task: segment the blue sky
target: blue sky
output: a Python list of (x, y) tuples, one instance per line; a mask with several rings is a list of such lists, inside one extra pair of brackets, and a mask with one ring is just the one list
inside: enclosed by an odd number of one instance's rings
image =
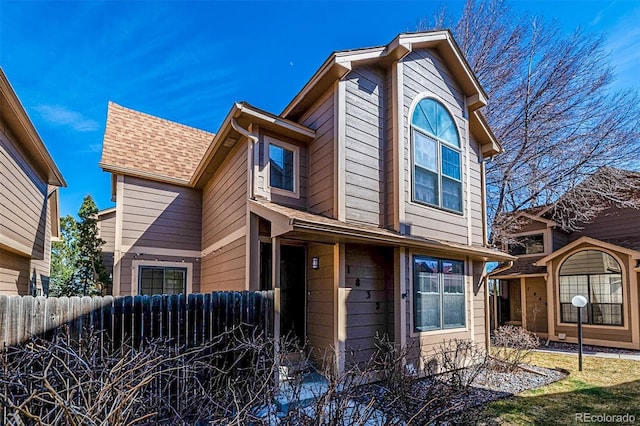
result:
[[(85, 194), (92, 193), (100, 209), (110, 207), (110, 176), (98, 167), (108, 101), (215, 133), (234, 101), (243, 100), (274, 113), (282, 110), (332, 51), (386, 44), (399, 32), (414, 31), (422, 18), (431, 18), (442, 1), (404, 1), (382, 2), (350, 1), (284, 2), (212, 1), (190, 2), (142, 1), (78, 2), (14, 1), (0, 0), (0, 63), (68, 183), (68, 188), (61, 190), (61, 215), (75, 214)], [(564, 30), (570, 32), (578, 26), (607, 33), (613, 63), (618, 73), (617, 88), (639, 88), (640, 44), (640, 2), (634, 0), (614, 1), (545, 1), (534, 2), (510, 1), (513, 9), (534, 13), (546, 20), (557, 19)], [(457, 12), (464, 3), (449, 0), (446, 7)]]

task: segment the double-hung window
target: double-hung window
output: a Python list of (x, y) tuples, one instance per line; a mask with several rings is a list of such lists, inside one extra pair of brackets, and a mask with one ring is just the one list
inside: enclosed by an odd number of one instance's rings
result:
[(186, 282), (187, 268), (163, 267), (139, 266), (139, 294), (143, 295), (166, 294), (175, 294), (186, 293)]
[(413, 288), (414, 328), (415, 332), (465, 327), (465, 283), (463, 261), (442, 259), (420, 256), (413, 256)]
[(461, 151), (460, 142), (454, 119), (442, 104), (432, 98), (425, 98), (418, 102), (413, 113), (411, 124), (411, 129), (413, 160), (413, 200), (418, 202), (456, 212), (462, 213), (463, 207), (461, 161)]

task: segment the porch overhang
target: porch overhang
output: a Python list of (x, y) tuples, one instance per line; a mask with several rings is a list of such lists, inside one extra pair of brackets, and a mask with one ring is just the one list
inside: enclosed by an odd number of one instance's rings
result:
[(497, 268), (493, 271), (489, 272), (488, 276), (492, 279), (516, 279), (530, 277), (545, 277), (547, 273), (545, 266), (537, 266), (537, 261), (544, 257), (544, 255), (538, 255), (540, 256), (528, 257), (518, 257), (509, 267)]
[(331, 218), (299, 210), (262, 200), (249, 200), (249, 208), (251, 212), (271, 222), (271, 237), (284, 237), (291, 239), (328, 243), (349, 243), (372, 244), (385, 246), (400, 247), (437, 251), (444, 254), (463, 256), (467, 256), (473, 259), (487, 262), (492, 261), (511, 261), (516, 257), (489, 248), (478, 246), (472, 246), (445, 241), (401, 234), (393, 231), (372, 226), (344, 222)]

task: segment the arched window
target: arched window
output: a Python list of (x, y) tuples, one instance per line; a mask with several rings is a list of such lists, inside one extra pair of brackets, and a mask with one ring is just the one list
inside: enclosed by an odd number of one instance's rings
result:
[(571, 303), (572, 298), (579, 294), (585, 296), (588, 301), (586, 309), (588, 315), (582, 317), (584, 323), (603, 325), (623, 325), (623, 290), (621, 268), (618, 262), (610, 254), (596, 250), (585, 250), (572, 255), (564, 261), (560, 269), (560, 294), (561, 322), (577, 322), (577, 309)]
[(413, 200), (422, 203), (461, 213), (462, 209), (461, 156), (460, 147), (460, 142), (455, 122), (450, 114), (442, 104), (432, 98), (425, 98), (418, 102), (412, 115), (411, 124), (413, 167)]

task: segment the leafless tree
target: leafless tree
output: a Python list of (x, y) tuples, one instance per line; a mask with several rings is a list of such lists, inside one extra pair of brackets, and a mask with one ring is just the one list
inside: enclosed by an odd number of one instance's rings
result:
[[(600, 185), (588, 190), (603, 195), (598, 201), (583, 191), (570, 191), (603, 166), (637, 169), (640, 150), (640, 113), (638, 92), (631, 90), (613, 90), (614, 71), (611, 66), (605, 36), (578, 28), (570, 35), (563, 34), (557, 22), (547, 23), (536, 17), (515, 14), (503, 0), (468, 1), (456, 22), (445, 8), (429, 23), (423, 22), (421, 29), (450, 27), (470, 66), (489, 95), (490, 103), (483, 111), (505, 151), (487, 163), (487, 179), (489, 219), (495, 240), (501, 233), (501, 228), (511, 224), (501, 213), (556, 203), (562, 198), (562, 213), (571, 204), (575, 213), (562, 220), (568, 231), (594, 216), (604, 206), (616, 201), (638, 183), (606, 178), (591, 180), (590, 185)], [(576, 196), (572, 199), (560, 196), (568, 192)]]

